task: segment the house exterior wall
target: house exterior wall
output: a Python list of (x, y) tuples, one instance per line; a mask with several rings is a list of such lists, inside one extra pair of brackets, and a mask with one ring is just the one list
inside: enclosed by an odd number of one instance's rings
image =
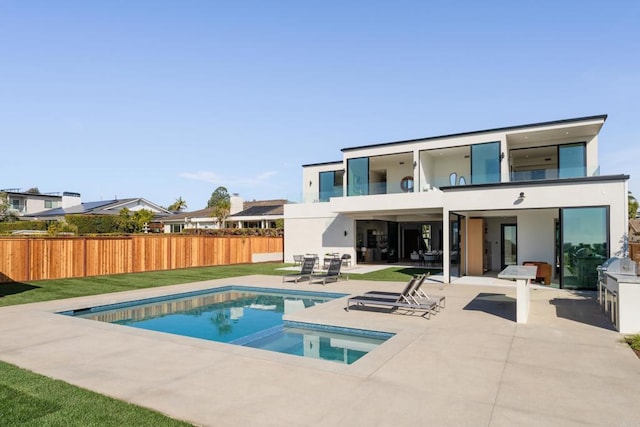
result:
[[(517, 206), (518, 210), (549, 208), (597, 206), (609, 206), (611, 249), (612, 253), (622, 250), (628, 227), (626, 212), (627, 183), (618, 181), (605, 181), (603, 182), (590, 182), (547, 185), (534, 185), (484, 188), (480, 190), (460, 190), (446, 193), (444, 202), (450, 211), (465, 211), (510, 210)], [(517, 200), (520, 192), (525, 193), (524, 201), (516, 205)]]
[[(610, 255), (624, 253), (627, 233), (627, 175), (599, 176), (598, 149), (598, 134), (607, 116), (594, 116), (524, 126), (343, 149), (343, 161), (331, 164), (309, 165), (303, 168), (304, 204), (287, 206), (285, 210), (285, 259), (291, 262), (293, 254), (325, 251), (329, 243), (345, 250), (356, 244), (344, 235), (345, 230), (349, 236), (357, 220), (393, 221), (400, 223), (427, 223), (438, 217), (443, 223), (441, 249), (449, 254), (449, 214), (458, 214), (465, 218), (478, 216), (486, 219), (487, 229), (484, 242), (489, 256), (489, 269), (501, 268), (501, 223), (518, 224), (518, 264), (527, 261), (543, 261), (555, 266), (555, 225), (562, 208), (593, 207), (608, 207)], [(345, 173), (345, 196), (331, 198), (329, 202), (318, 203), (318, 172), (347, 168), (351, 158), (370, 158), (370, 184), (377, 183), (377, 177), (371, 177), (371, 171), (385, 171), (387, 194), (373, 194), (380, 189), (369, 187), (369, 195), (346, 196), (349, 173)], [(472, 145), (497, 142), (499, 179), (492, 183), (491, 170), (474, 183), (472, 162), (475, 151)], [(569, 162), (562, 166), (558, 159), (561, 145), (584, 143), (585, 168), (583, 173)], [(397, 192), (401, 181), (406, 176), (414, 177), (414, 193)], [(443, 265), (445, 278), (449, 277), (449, 265)], [(528, 167), (529, 154), (538, 158)], [(456, 173), (456, 182), (452, 183), (448, 177)], [(487, 176), (490, 184), (480, 184)], [(512, 172), (531, 172), (512, 176)], [(458, 180), (464, 176), (464, 185)]]
[(350, 254), (355, 260), (355, 221), (349, 217), (332, 212), (329, 203), (318, 203), (314, 204), (285, 204), (285, 227), (286, 231), (284, 236), (285, 256), (285, 262), (293, 262), (293, 255), (318, 254), (321, 258), (324, 253)]
[(545, 262), (553, 266), (556, 264), (555, 257), (555, 222), (558, 218), (558, 209), (548, 210), (544, 209), (542, 210), (537, 210), (518, 212), (517, 225), (518, 253), (518, 264), (529, 261), (536, 261)]

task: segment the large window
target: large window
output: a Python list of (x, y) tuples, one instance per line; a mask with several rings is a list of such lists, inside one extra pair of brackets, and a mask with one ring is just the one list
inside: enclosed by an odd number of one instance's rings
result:
[(579, 143), (577, 144), (563, 145), (559, 147), (559, 170), (558, 172), (559, 178), (565, 178), (582, 177), (586, 176), (586, 164), (585, 143)]
[(347, 164), (348, 175), (347, 190), (347, 196), (369, 195), (369, 159), (365, 157), (363, 158), (358, 158), (348, 159)]
[(597, 286), (597, 266), (603, 263), (608, 257), (608, 207), (589, 207), (587, 208), (567, 208), (561, 209), (561, 245), (562, 249), (561, 272), (561, 283), (563, 288), (570, 289), (590, 289), (595, 290)]
[(490, 143), (471, 145), (471, 184), (495, 183), (500, 182), (500, 142), (492, 142)]
[(327, 202), (332, 197), (341, 197), (343, 194), (343, 185), (344, 171), (342, 170), (337, 171), (319, 172), (319, 202)]

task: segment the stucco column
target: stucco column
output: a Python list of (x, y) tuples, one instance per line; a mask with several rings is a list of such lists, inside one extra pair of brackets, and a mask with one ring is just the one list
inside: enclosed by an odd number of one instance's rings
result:
[(443, 283), (450, 283), (450, 222), (450, 218), (449, 210), (445, 207), (443, 210), (443, 251), (443, 255), (442, 259), (443, 265)]

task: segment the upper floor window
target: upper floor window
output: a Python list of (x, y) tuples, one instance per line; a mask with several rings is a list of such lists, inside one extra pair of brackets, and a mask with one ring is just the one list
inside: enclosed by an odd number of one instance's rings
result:
[(513, 149), (509, 153), (509, 158), (512, 181), (519, 181), (549, 179), (581, 177), (586, 176), (586, 150), (585, 143), (572, 143), (563, 145), (550, 145), (544, 146)]
[(353, 158), (347, 160), (348, 179), (347, 184), (347, 196), (368, 195), (369, 193), (369, 159), (365, 157), (361, 158)]
[(53, 208), (53, 201), (49, 200), (45, 200), (44, 203), (44, 207), (47, 209)]
[(586, 162), (585, 143), (578, 143), (576, 144), (560, 145), (558, 151), (559, 165), (558, 174), (559, 178), (565, 178), (582, 177), (586, 176)]
[(489, 142), (491, 143), (476, 144), (471, 146), (471, 184), (495, 183), (500, 182), (500, 142)]
[(319, 202), (327, 202), (332, 197), (341, 197), (343, 194), (343, 190), (344, 170), (335, 171), (319, 172)]

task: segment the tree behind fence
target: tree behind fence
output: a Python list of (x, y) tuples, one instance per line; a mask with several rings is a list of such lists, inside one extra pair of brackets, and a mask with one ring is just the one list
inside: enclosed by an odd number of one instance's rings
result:
[(0, 238), (0, 282), (42, 280), (151, 271), (170, 270), (183, 268), (251, 263), (255, 254), (283, 254), (283, 237), (247, 236), (153, 235), (132, 235), (134, 236), (111, 237), (32, 238)]

